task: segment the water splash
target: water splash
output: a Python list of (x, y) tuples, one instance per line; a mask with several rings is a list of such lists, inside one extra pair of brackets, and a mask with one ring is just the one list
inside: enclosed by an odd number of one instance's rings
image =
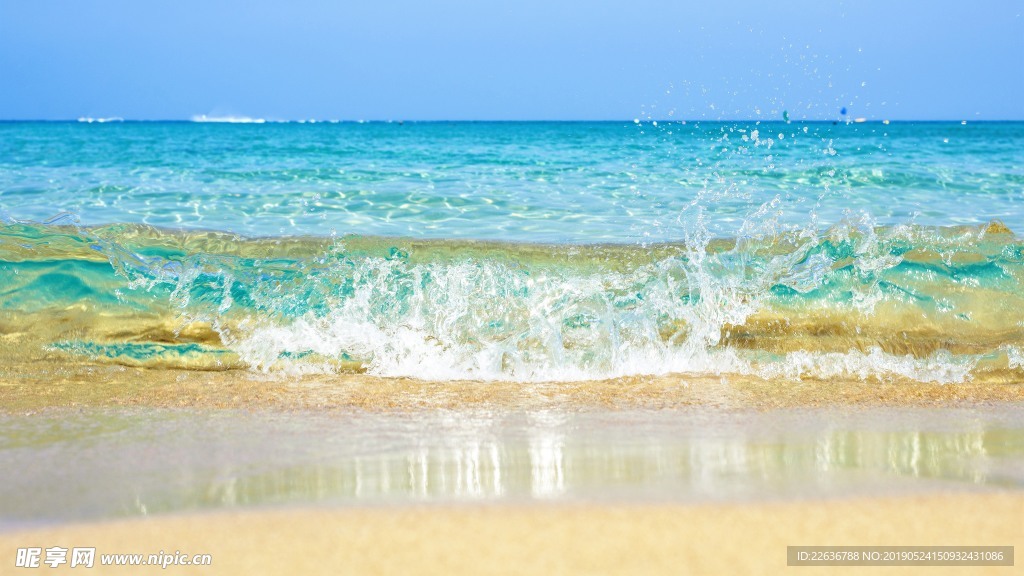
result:
[[(133, 363), (236, 366), (271, 372), (367, 371), (374, 374), (435, 379), (582, 380), (637, 374), (693, 373), (746, 374), (791, 378), (902, 378), (939, 382), (964, 381), (994, 354), (1010, 354), (1009, 369), (1019, 369), (1015, 354), (1024, 340), (1019, 310), (1023, 308), (1024, 248), (1015, 236), (997, 225), (965, 228), (876, 227), (864, 216), (827, 229), (786, 229), (770, 216), (778, 206), (772, 201), (756, 209), (735, 239), (712, 237), (699, 202), (679, 216), (686, 241), (671, 244), (566, 246), (354, 237), (250, 239), (219, 233), (170, 233), (138, 225), (84, 228), (14, 224), (3, 227), (0, 305), (13, 329), (19, 314), (49, 315), (52, 327), (75, 326), (48, 336), (54, 342), (80, 343), (60, 348), (109, 361), (131, 356)], [(217, 362), (196, 359), (216, 350)]]

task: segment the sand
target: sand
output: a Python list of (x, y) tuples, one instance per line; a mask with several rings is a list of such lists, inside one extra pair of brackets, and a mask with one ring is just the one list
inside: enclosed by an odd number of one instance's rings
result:
[[(212, 566), (172, 566), (165, 569), (172, 574), (645, 574), (868, 574), (1011, 574), (1013, 567), (858, 567), (828, 568), (786, 566), (786, 545), (1012, 545), (1024, 551), (1024, 496), (1018, 493), (926, 494), (915, 497), (722, 505), (559, 505), (260, 510), (72, 525), (15, 533), (0, 533), (0, 566), (13, 567), (16, 548), (27, 546), (95, 546), (98, 553), (157, 553), (161, 550), (212, 554)], [(95, 573), (160, 573), (160, 567), (107, 567)], [(60, 571), (44, 566), (45, 573), (76, 573), (64, 565)]]
[(406, 378), (383, 378), (362, 374), (289, 376), (278, 374), (261, 374), (246, 370), (201, 371), (169, 368), (158, 369), (102, 364), (72, 364), (46, 359), (0, 365), (0, 411), (23, 413), (53, 407), (71, 408), (98, 407), (226, 408), (292, 410), (346, 410), (394, 411), (450, 409), (540, 410), (555, 409), (673, 409), (699, 407), (720, 410), (764, 410), (807, 407), (888, 406), (947, 407), (1002, 402), (1024, 402), (1024, 385), (1017, 375), (998, 381), (978, 379), (953, 384), (921, 383), (904, 378), (870, 379), (851, 378), (784, 380), (732, 375), (718, 376), (681, 375), (639, 376), (593, 381), (538, 383), (460, 381), (429, 381)]
[[(764, 574), (874, 573), (1011, 574), (1014, 567), (873, 568), (786, 567), (786, 545), (1013, 545), (1024, 552), (1024, 494), (1017, 492), (940, 493), (924, 491), (910, 496), (773, 502), (739, 502), (704, 504), (602, 501), (586, 503), (554, 502), (346, 507), (258, 508), (64, 525), (28, 531), (0, 532), (0, 573), (14, 572), (15, 550), (27, 546), (96, 546), (98, 554), (180, 552), (212, 554), (212, 567), (168, 566), (167, 573), (196, 574)], [(941, 385), (898, 380), (779, 381), (733, 377), (636, 377), (604, 381), (552, 384), (445, 382), (377, 378), (361, 374), (286, 378), (237, 370), (205, 371), (56, 363), (44, 360), (0, 367), (0, 411), (23, 414), (49, 409), (126, 408), (240, 409), (257, 413), (281, 411), (408, 413), (438, 410), (592, 410), (704, 408), (717, 411), (768, 411), (791, 408), (879, 406), (953, 407), (998, 404), (1019, 406), (1024, 399), (1024, 387), (1017, 379)], [(91, 572), (104, 574), (161, 572), (160, 567), (104, 567)], [(40, 568), (47, 573), (82, 573), (66, 566), (60, 569)]]

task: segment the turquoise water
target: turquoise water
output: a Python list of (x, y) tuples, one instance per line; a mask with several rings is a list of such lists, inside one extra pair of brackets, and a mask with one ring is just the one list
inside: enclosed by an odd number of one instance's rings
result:
[(681, 239), (694, 202), (708, 212), (708, 226), (715, 235), (736, 236), (746, 216), (772, 200), (783, 224), (803, 226), (812, 214), (823, 227), (866, 212), (879, 225), (909, 223), (944, 226), (1001, 220), (1013, 230), (1024, 230), (1024, 123), (861, 123), (686, 123), (414, 123), (270, 124), (248, 125), (184, 123), (0, 123), (0, 210), (5, 219), (45, 221), (62, 212), (73, 212), (82, 224), (143, 223), (159, 227), (212, 229), (252, 235), (338, 234), (491, 239), (524, 242), (583, 243)]
[(0, 133), (0, 335), (33, 339), (54, 358), (170, 367), (330, 372), (347, 371), (438, 379), (578, 380), (646, 373), (728, 373), (774, 377), (906, 378), (932, 382), (958, 382), (992, 375), (1019, 380), (1024, 352), (1024, 123), (372, 123), (366, 124), (4, 123)]

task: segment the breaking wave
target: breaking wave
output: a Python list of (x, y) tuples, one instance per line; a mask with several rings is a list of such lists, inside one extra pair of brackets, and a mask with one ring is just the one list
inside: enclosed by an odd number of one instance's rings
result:
[(293, 373), (353, 371), (436, 380), (576, 381), (642, 374), (746, 374), (786, 378), (902, 378), (930, 382), (961, 382), (986, 369), (1020, 370), (1024, 336), (1024, 243), (1000, 224), (960, 228), (877, 227), (864, 217), (829, 228), (776, 232), (769, 218), (749, 217), (737, 238), (713, 238), (701, 224), (702, 214), (694, 211), (680, 243), (646, 245), (557, 245), (370, 237), (316, 238), (246, 238), (218, 232), (169, 232), (144, 226), (77, 227), (63, 220), (44, 224), (7, 223), (0, 230), (0, 333), (32, 331), (52, 352), (128, 364)]

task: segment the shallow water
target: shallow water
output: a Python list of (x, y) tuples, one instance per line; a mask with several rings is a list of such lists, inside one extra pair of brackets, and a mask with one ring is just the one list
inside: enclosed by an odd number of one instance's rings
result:
[(909, 224), (948, 226), (1002, 220), (1013, 230), (1024, 230), (1024, 122), (900, 122), (833, 125), (827, 122), (641, 122), (463, 122), (228, 125), (222, 123), (0, 123), (0, 210), (17, 219), (44, 221), (63, 211), (75, 212), (83, 225), (126, 223), (219, 230), (254, 236), (353, 234), (565, 243), (679, 241), (681, 225), (691, 216), (686, 207), (695, 200), (708, 212), (707, 225), (715, 236), (734, 236), (751, 211), (777, 199), (782, 202), (781, 224), (804, 226), (811, 214), (823, 228), (865, 211), (880, 225)]
[(765, 413), (702, 411), (437, 411), (400, 414), (151, 410), (53, 410), (29, 416), (0, 415), (0, 468), (20, 471), (0, 483), (0, 525), (11, 529), (29, 524), (258, 506), (567, 502), (675, 502), (752, 501), (958, 490), (1019, 489), (1024, 486), (1024, 413), (1017, 403), (974, 408), (786, 410)]
[(1024, 123), (607, 123), (472, 123), (277, 125), (5, 123), (0, 128), (0, 333), (19, 359), (44, 356), (53, 361), (302, 374), (355, 372), (443, 380), (581, 381), (644, 374), (734, 374), (781, 378), (901, 378), (941, 384), (999, 375), (1021, 379), (1024, 359), (1024, 246), (1017, 233), (1024, 227)]

